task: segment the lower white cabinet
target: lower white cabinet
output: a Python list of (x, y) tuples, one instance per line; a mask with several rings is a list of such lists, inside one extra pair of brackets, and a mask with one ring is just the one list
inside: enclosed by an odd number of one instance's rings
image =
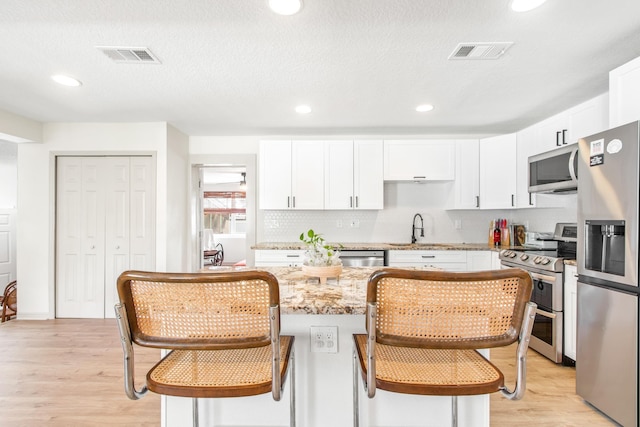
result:
[(577, 267), (572, 265), (565, 265), (564, 274), (564, 355), (576, 361), (576, 348), (577, 326)]
[(255, 250), (255, 266), (258, 267), (287, 266), (293, 267), (294, 266), (301, 266), (304, 258), (304, 250)]
[(390, 250), (388, 254), (389, 265), (397, 267), (435, 267), (447, 271), (467, 271), (467, 251), (443, 250)]

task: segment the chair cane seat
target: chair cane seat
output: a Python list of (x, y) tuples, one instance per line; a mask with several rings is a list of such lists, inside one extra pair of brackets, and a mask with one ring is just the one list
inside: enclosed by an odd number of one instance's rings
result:
[[(149, 390), (160, 394), (176, 396), (209, 398), (247, 396), (266, 393), (271, 391), (272, 368), (271, 363), (271, 345), (251, 348), (210, 350), (173, 350), (152, 368), (147, 375), (147, 382)], [(280, 371), (281, 381), (284, 381), (287, 370), (287, 365), (295, 337), (287, 336), (280, 336), (280, 352), (281, 356)]]
[[(431, 349), (391, 346), (378, 343), (375, 350), (376, 366), (376, 387), (384, 390), (401, 393), (425, 395), (442, 395), (446, 396), (486, 394), (498, 391), (504, 384), (504, 376), (495, 366), (474, 349)], [(363, 380), (366, 380), (367, 364), (366, 355), (367, 336), (363, 334), (356, 334), (354, 339), (362, 374)]]

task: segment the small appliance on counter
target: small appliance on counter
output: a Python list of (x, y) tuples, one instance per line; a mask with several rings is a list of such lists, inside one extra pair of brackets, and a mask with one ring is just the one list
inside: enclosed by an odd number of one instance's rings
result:
[(530, 232), (525, 232), (525, 241), (523, 246), (528, 249), (554, 250), (557, 249), (557, 242), (554, 238), (554, 233), (550, 232), (537, 232), (534, 231)]

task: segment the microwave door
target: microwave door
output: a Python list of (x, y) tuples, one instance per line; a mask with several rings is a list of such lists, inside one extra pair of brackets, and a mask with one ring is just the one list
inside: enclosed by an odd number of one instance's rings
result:
[(577, 156), (578, 148), (576, 143), (568, 146), (529, 157), (529, 192), (533, 193), (570, 192), (575, 192), (577, 189)]

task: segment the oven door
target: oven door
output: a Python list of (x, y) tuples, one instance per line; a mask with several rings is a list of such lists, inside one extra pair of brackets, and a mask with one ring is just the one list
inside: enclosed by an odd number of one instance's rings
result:
[(562, 360), (563, 326), (562, 297), (562, 284), (554, 276), (532, 272), (530, 272), (533, 282), (533, 290), (531, 300), (538, 305), (534, 322), (530, 344), (532, 348), (553, 361), (559, 364)]

